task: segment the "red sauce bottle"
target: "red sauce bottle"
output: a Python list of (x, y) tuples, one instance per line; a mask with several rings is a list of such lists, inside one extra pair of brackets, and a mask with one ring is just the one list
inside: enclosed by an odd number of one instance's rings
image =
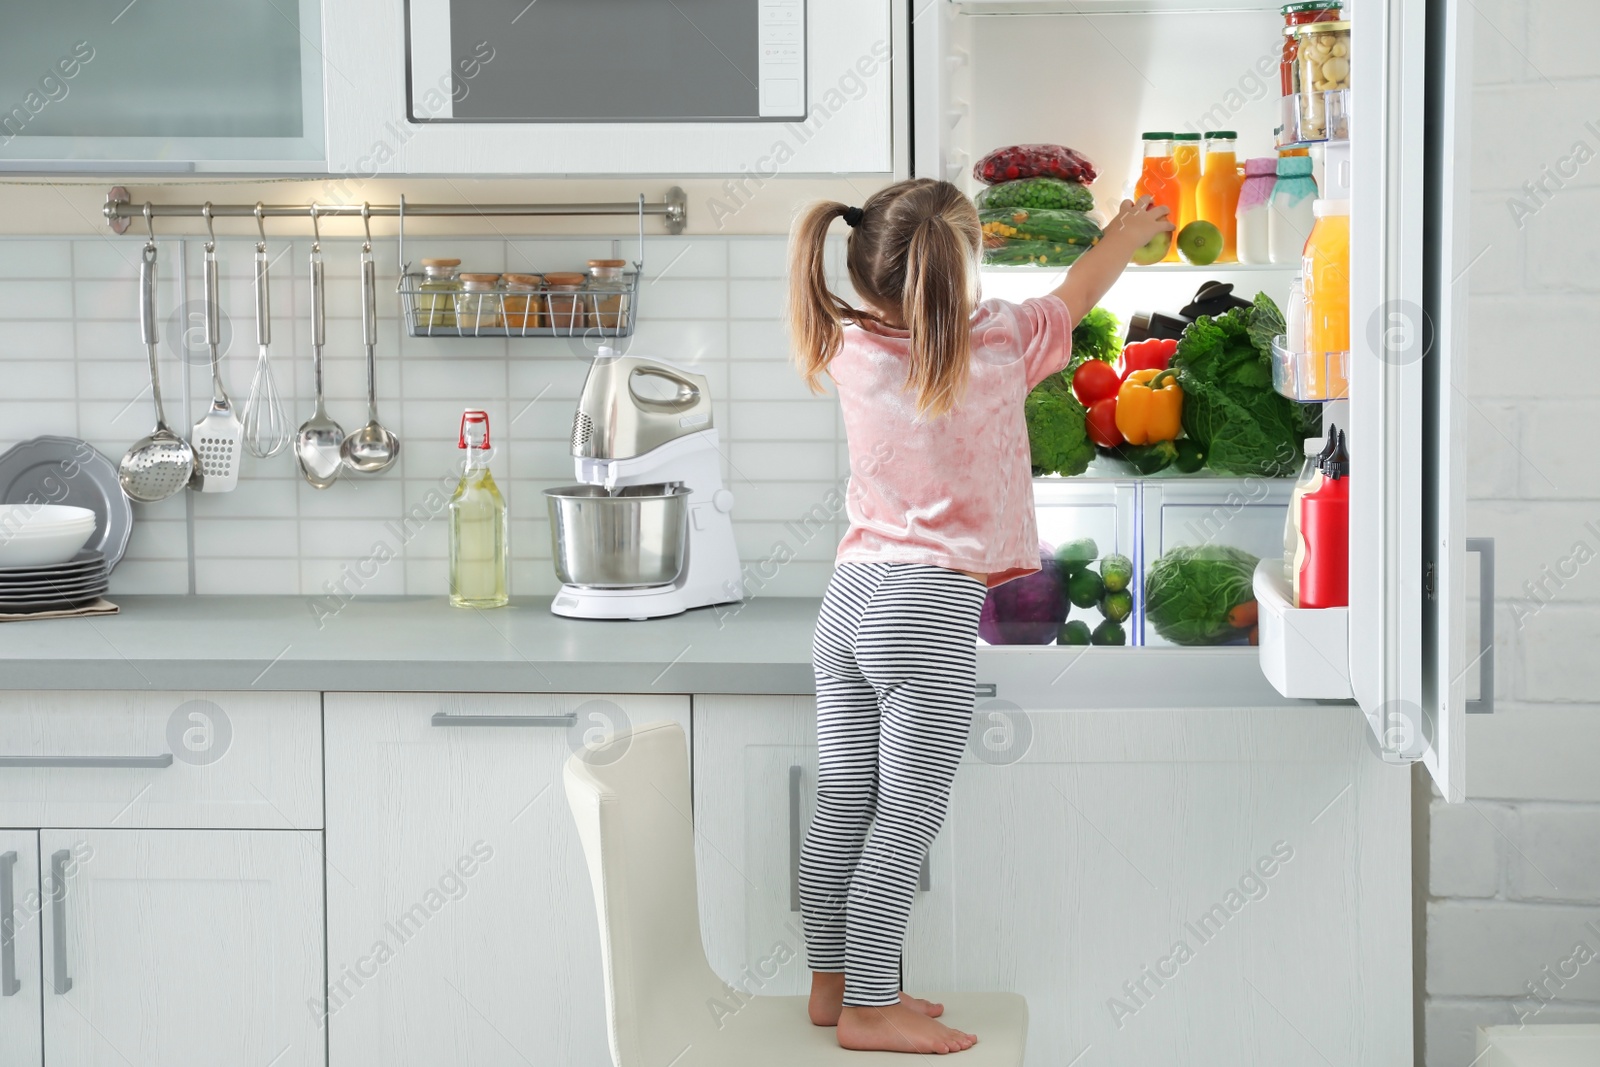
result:
[(1300, 573), (1298, 606), (1304, 608), (1348, 607), (1349, 547), (1349, 463), (1344, 431), (1337, 431), (1333, 449), (1320, 466), (1323, 477), (1317, 489), (1302, 496), (1300, 534), (1304, 547)]

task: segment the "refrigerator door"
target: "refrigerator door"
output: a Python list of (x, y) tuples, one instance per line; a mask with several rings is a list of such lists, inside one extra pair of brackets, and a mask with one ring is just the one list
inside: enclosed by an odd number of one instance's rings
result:
[(1360, 118), (1353, 123), (1351, 448), (1352, 460), (1350, 677), (1356, 698), (1372, 725), (1380, 753), (1391, 762), (1424, 761), (1447, 799), (1462, 800), (1465, 696), (1464, 570), (1462, 410), (1466, 404), (1465, 312), (1471, 253), (1467, 245), (1470, 72), (1470, 11), (1454, 0), (1353, 0), (1354, 83), (1364, 87)]

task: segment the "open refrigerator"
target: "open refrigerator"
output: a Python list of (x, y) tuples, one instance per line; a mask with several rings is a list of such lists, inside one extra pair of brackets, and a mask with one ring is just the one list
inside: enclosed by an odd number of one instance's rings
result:
[[(1348, 608), (1297, 609), (1283, 577), (1284, 525), (1293, 479), (1138, 474), (1097, 463), (1082, 476), (1035, 479), (1040, 539), (1054, 545), (1081, 538), (1134, 563), (1125, 645), (1105, 655), (1169, 656), (1180, 671), (1184, 654), (1145, 624), (1144, 579), (1155, 560), (1176, 546), (1210, 541), (1243, 549), (1263, 560), (1255, 576), (1259, 644), (1227, 647), (1240, 693), (1260, 694), (1263, 676), (1282, 700), (1351, 701), (1365, 714), (1383, 760), (1425, 763), (1447, 800), (1464, 798), (1464, 713), (1489, 709), (1492, 698), (1492, 612), (1467, 617), (1467, 586), (1474, 570), (1484, 606), (1492, 599), (1492, 543), (1473, 541), (1479, 564), (1470, 570), (1463, 520), (1466, 274), (1473, 262), (1466, 242), (1470, 8), (1453, 0), (1344, 0), (1342, 18), (1349, 23), (1349, 90), (1328, 101), (1309, 136), (1294, 128), (1304, 103), (1280, 93), (1279, 68), (1285, 24), (1279, 0), (936, 0), (913, 7), (911, 96), (913, 173), (947, 179), (977, 193), (973, 163), (1004, 144), (1050, 143), (1071, 146), (1097, 163), (1096, 208), (1108, 218), (1134, 186), (1141, 130), (1238, 130), (1240, 160), (1302, 145), (1315, 160), (1317, 181), (1347, 183), (1350, 219), (1348, 394), (1323, 405), (1323, 423), (1346, 430), (1350, 459)], [(1208, 280), (1231, 283), (1243, 298), (1262, 291), (1286, 308), (1300, 264), (1218, 263), (1204, 267), (1167, 263), (1130, 268), (1102, 304), (1126, 324), (1134, 311), (1180, 307)], [(983, 295), (1019, 299), (1049, 291), (1063, 276), (1060, 267), (999, 267), (983, 271)], [(1058, 646), (1022, 649), (1025, 654), (1080, 655), (1084, 650)], [(1075, 604), (1068, 618), (1095, 621)]]

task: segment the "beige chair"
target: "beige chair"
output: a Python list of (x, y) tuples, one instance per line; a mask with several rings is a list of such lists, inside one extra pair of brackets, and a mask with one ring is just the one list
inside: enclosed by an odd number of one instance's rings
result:
[[(849, 1051), (837, 1047), (834, 1030), (811, 1025), (803, 996), (750, 996), (732, 991), (712, 971), (705, 956), (699, 928), (688, 757), (683, 730), (673, 722), (637, 727), (567, 761), (564, 785), (585, 852), (598, 913), (610, 1046), (615, 1067), (870, 1067), (886, 1063), (906, 1067), (905, 1054)], [(979, 1035), (979, 1044), (955, 1055), (965, 1067), (1021, 1067), (1028, 1023), (1026, 1000), (1009, 993), (923, 994), (945, 1002), (948, 1023)]]

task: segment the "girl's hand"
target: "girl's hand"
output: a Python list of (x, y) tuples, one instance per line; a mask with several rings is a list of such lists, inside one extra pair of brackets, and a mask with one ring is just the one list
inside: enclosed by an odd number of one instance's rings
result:
[(1135, 248), (1141, 247), (1161, 232), (1171, 232), (1175, 229), (1167, 207), (1154, 205), (1151, 196), (1145, 195), (1134, 201), (1123, 201), (1118, 213), (1105, 230), (1108, 235), (1116, 234)]

